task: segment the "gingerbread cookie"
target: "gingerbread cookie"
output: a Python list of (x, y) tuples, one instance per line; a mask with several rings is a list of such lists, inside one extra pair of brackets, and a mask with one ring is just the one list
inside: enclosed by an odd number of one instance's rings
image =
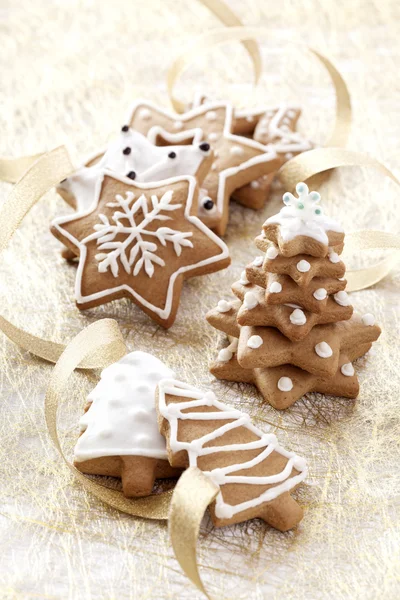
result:
[[(300, 184), (296, 187), (301, 195), (302, 207), (295, 206), (306, 217), (293, 217), (292, 210), (271, 218), (271, 222), (279, 222), (279, 227), (274, 229), (274, 244), (262, 236), (257, 237), (257, 246), (264, 249), (266, 256), (257, 256), (242, 274), (240, 280), (233, 285), (232, 289), (238, 299), (233, 301), (222, 300), (206, 316), (212, 326), (230, 336), (230, 345), (219, 352), (217, 360), (211, 366), (211, 372), (220, 378), (255, 383), (265, 399), (278, 408), (286, 408), (307, 392), (312, 391), (354, 397), (358, 394), (358, 382), (351, 362), (364, 354), (379, 337), (380, 331), (372, 315), (354, 316), (349, 297), (345, 290), (346, 280), (336, 275), (344, 275), (345, 268), (339, 257), (343, 243), (344, 234), (335, 239), (337, 253), (328, 244), (333, 220), (325, 216), (323, 224), (329, 223), (329, 227), (321, 226), (320, 212), (315, 212), (315, 205), (319, 199)], [(282, 250), (289, 241), (288, 255), (283, 256)], [(292, 232), (290, 240), (285, 239), (286, 228)], [(340, 225), (335, 222), (335, 230), (340, 231)], [(291, 255), (295, 247), (299, 255)], [(293, 218), (298, 219), (299, 223), (292, 223)]]
[(230, 525), (258, 517), (281, 531), (287, 531), (299, 523), (304, 512), (290, 494), (307, 476), (306, 460), (280, 446), (275, 434), (265, 433), (252, 424), (250, 416), (219, 401), (211, 391), (205, 392), (185, 383), (166, 378), (159, 383), (157, 406), (160, 432), (166, 437), (169, 462), (174, 468), (199, 467), (220, 489), (215, 501), (209, 506), (214, 526)]
[(263, 176), (277, 171), (281, 162), (274, 150), (242, 136), (233, 134), (234, 122), (234, 114), (232, 106), (224, 102), (205, 104), (180, 115), (165, 111), (148, 102), (138, 101), (133, 106), (127, 121), (131, 127), (148, 136), (151, 141), (158, 144), (199, 143), (209, 143), (213, 148), (215, 159), (209, 173), (202, 184), (205, 193), (215, 203), (220, 216), (220, 221), (214, 228), (219, 235), (223, 235), (227, 226), (229, 214), (229, 198), (235, 190)]
[(135, 182), (128, 178), (118, 177), (112, 172), (103, 171), (98, 181), (95, 202), (88, 210), (55, 220), (52, 225), (52, 232), (57, 238), (79, 257), (75, 289), (75, 295), (78, 308), (85, 309), (122, 297), (128, 297), (154, 320), (165, 327), (170, 327), (175, 320), (183, 279), (217, 271), (229, 265), (230, 261), (228, 249), (222, 241), (197, 218), (196, 181), (193, 177), (173, 178), (153, 184), (143, 184)]
[(158, 431), (155, 404), (155, 389), (160, 380), (167, 377), (173, 377), (173, 372), (157, 358), (145, 352), (135, 351), (103, 370), (100, 381), (88, 397), (88, 405), (85, 413), (79, 422), (81, 433), (74, 450), (74, 466), (83, 473), (118, 477), (122, 479), (123, 494), (128, 497), (145, 496), (151, 494), (155, 479), (179, 476), (180, 469), (171, 468), (168, 461), (165, 441)]

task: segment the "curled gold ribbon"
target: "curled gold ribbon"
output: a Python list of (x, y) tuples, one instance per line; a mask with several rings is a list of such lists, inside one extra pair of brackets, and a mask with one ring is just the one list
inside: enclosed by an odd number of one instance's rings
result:
[(0, 157), (0, 180), (10, 183), (16, 183), (22, 176), (44, 153), (34, 155), (21, 157), (17, 158), (7, 157)]
[[(279, 177), (286, 189), (293, 191), (299, 181), (309, 181), (319, 175), (333, 168), (344, 167), (373, 167), (400, 187), (400, 182), (389, 169), (375, 159), (367, 155), (342, 148), (318, 148), (301, 154), (286, 162), (279, 172)], [(347, 291), (355, 291), (368, 288), (382, 280), (390, 271), (398, 259), (399, 255), (397, 251), (400, 250), (400, 236), (387, 232), (368, 230), (364, 230), (346, 234), (345, 247), (353, 251), (362, 251), (370, 249), (390, 249), (396, 251), (375, 265), (361, 269), (346, 271)]]
[(209, 599), (210, 597), (203, 584), (199, 574), (196, 556), (196, 547), (201, 521), (208, 506), (215, 498), (219, 491), (218, 487), (196, 467), (189, 467), (181, 476), (174, 490), (169, 513), (169, 532), (176, 558), (187, 576)]
[(167, 519), (172, 491), (133, 500), (125, 498), (121, 492), (106, 487), (88, 478), (79, 471), (68, 461), (61, 447), (57, 431), (57, 411), (61, 396), (73, 371), (84, 361), (95, 362), (99, 368), (103, 368), (117, 361), (126, 354), (127, 349), (116, 321), (111, 319), (103, 319), (92, 323), (78, 334), (66, 347), (53, 369), (45, 399), (45, 416), (49, 435), (61, 456), (70, 470), (85, 489), (110, 506), (131, 515), (154, 519)]
[[(185, 49), (172, 64), (167, 75), (167, 87), (170, 100), (174, 107), (183, 111), (184, 104), (174, 97), (173, 90), (176, 82), (181, 74), (200, 53), (219, 45), (233, 41), (243, 42), (263, 35), (267, 36), (271, 33), (268, 28), (244, 26), (246, 27), (234, 27), (219, 29), (215, 29), (198, 36), (190, 47)], [(325, 145), (345, 146), (350, 132), (351, 122), (351, 101), (347, 86), (341, 75), (328, 58), (310, 47), (306, 47), (320, 62), (325, 68), (330, 76), (336, 95), (336, 119), (333, 131)]]

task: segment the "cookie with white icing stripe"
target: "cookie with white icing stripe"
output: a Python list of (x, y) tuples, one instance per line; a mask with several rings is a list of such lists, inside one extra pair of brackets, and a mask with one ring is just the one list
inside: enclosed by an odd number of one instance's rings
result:
[(205, 226), (197, 217), (197, 192), (196, 179), (189, 177), (178, 177), (151, 184), (135, 182), (128, 178), (118, 178), (113, 172), (103, 171), (97, 183), (95, 202), (88, 210), (52, 221), (52, 233), (66, 246), (79, 257), (75, 288), (75, 296), (78, 308), (83, 309), (97, 306), (118, 298), (127, 297), (136, 304), (156, 322), (165, 327), (170, 327), (175, 320), (183, 281), (188, 278), (217, 271), (229, 265), (230, 261), (228, 249), (221, 239)]
[(100, 381), (89, 395), (87, 408), (79, 423), (81, 433), (74, 450), (74, 466), (84, 473), (117, 477), (121, 478), (123, 492), (126, 497), (137, 497), (151, 494), (156, 478), (166, 478), (179, 476), (180, 469), (172, 468), (169, 463), (164, 439), (158, 431), (155, 404), (155, 390), (160, 380), (166, 377), (173, 377), (173, 372), (157, 358), (145, 352), (134, 351), (102, 371)]
[(157, 398), (157, 407), (160, 431), (165, 436), (170, 464), (177, 469), (195, 465), (219, 487), (219, 493), (210, 508), (213, 523), (218, 527), (242, 522), (252, 518), (260, 518), (281, 531), (286, 531), (297, 525), (304, 515), (302, 509), (291, 496), (291, 492), (304, 480), (307, 474), (306, 460), (281, 447), (274, 433), (267, 433), (254, 426), (248, 415), (219, 401), (212, 392), (200, 390), (183, 382), (167, 379), (159, 382)]

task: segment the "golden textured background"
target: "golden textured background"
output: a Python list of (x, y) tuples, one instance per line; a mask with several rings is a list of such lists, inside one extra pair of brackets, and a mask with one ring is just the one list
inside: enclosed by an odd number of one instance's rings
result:
[[(297, 495), (306, 512), (299, 529), (283, 535), (257, 520), (217, 531), (205, 517), (198, 546), (202, 578), (214, 598), (393, 599), (400, 596), (399, 482), (399, 270), (370, 290), (351, 294), (354, 305), (361, 311), (374, 313), (384, 332), (368, 356), (357, 362), (362, 390), (356, 402), (310, 394), (284, 413), (264, 405), (252, 387), (212, 381), (211, 388), (230, 403), (238, 403), (252, 414), (258, 425), (270, 424), (284, 444), (308, 459), (310, 466), (309, 486), (303, 485)], [(169, 543), (166, 523), (135, 519), (110, 509), (83, 491), (63, 465), (47, 435), (43, 413), (43, 397), (52, 366), (21, 352), (1, 335), (0, 500), (0, 599), (193, 599), (202, 597), (180, 571)], [(130, 102), (141, 94), (167, 104), (165, 76), (171, 61), (195, 35), (220, 24), (197, 0), (98, 1), (90, 0), (16, 2), (1, 0), (0, 59), (1, 71), (0, 152), (14, 156), (35, 153), (67, 142), (76, 157), (82, 157), (104, 143), (122, 124)], [(329, 81), (314, 59), (294, 45), (308, 43), (333, 59), (349, 85), (354, 107), (354, 125), (349, 147), (375, 155), (399, 176), (400, 103), (398, 22), (400, 10), (395, 0), (321, 2), (317, 0), (269, 2), (262, 0), (228, 2), (246, 24), (269, 26), (272, 34), (261, 42), (265, 68), (257, 93), (252, 94), (250, 61), (240, 44), (230, 44), (203, 56), (184, 76), (177, 90), (188, 101), (196, 86), (242, 105), (291, 101), (304, 107), (301, 128), (315, 141), (323, 144), (333, 120), (334, 100)], [(221, 298), (228, 298), (230, 285), (257, 251), (251, 243), (265, 217), (277, 210), (281, 191), (277, 189), (269, 206), (257, 214), (233, 204), (227, 239), (234, 263), (229, 270), (186, 283), (177, 322), (168, 333), (155, 325), (128, 301), (121, 301), (79, 314), (72, 297), (74, 269), (61, 260), (58, 244), (48, 231), (49, 219), (68, 210), (52, 191), (30, 213), (0, 261), (0, 312), (30, 332), (58, 341), (68, 341), (84, 326), (102, 316), (117, 318), (130, 347), (154, 352), (176, 370), (179, 377), (203, 386), (211, 383), (206, 364), (214, 356), (219, 335), (206, 324), (203, 314)], [(399, 231), (399, 192), (393, 184), (372, 172), (353, 169), (337, 173), (323, 188), (326, 209), (341, 219), (347, 230), (373, 227), (394, 232)], [(85, 395), (96, 382), (95, 375), (77, 374), (60, 413), (60, 435), (71, 456)], [(1, 185), (1, 202), (11, 186)], [(360, 257), (351, 257), (351, 264), (360, 263)]]

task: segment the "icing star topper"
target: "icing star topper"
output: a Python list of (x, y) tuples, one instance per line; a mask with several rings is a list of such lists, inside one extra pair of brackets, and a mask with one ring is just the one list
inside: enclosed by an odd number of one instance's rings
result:
[(172, 325), (176, 316), (183, 279), (217, 271), (230, 265), (229, 251), (225, 244), (197, 218), (197, 191), (196, 180), (192, 177), (177, 177), (153, 183), (137, 183), (126, 177), (117, 177), (113, 172), (104, 170), (97, 181), (95, 202), (85, 211), (56, 219), (52, 225), (52, 233), (79, 258), (75, 287), (76, 302), (79, 309), (90, 308), (121, 297), (128, 297), (158, 323), (167, 328)]

